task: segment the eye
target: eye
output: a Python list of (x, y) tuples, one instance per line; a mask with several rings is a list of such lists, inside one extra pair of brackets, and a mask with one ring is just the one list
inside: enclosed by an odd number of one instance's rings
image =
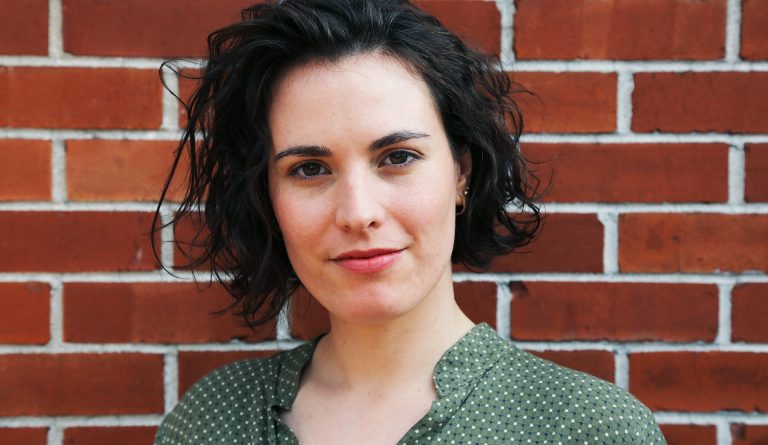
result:
[(401, 150), (390, 152), (381, 163), (385, 165), (399, 166), (408, 164), (421, 158), (412, 152)]
[(301, 179), (307, 179), (322, 175), (328, 174), (328, 169), (320, 163), (314, 162), (307, 162), (294, 167), (290, 172), (290, 176), (296, 176)]

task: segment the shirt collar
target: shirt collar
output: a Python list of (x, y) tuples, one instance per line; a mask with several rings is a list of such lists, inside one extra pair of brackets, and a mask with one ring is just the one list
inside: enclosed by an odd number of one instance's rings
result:
[[(471, 385), (498, 361), (504, 349), (512, 345), (499, 337), (495, 330), (484, 322), (475, 326), (441, 356), (436, 365), (433, 375), (433, 381), (438, 393), (441, 398)], [(290, 409), (296, 396), (302, 371), (309, 362), (322, 335), (292, 350), (282, 353), (278, 373), (278, 381), (270, 405), (284, 409)]]

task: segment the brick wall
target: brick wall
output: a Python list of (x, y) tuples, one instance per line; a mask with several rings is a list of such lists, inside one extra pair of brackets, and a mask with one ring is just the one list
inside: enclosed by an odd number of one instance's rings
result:
[[(513, 78), (539, 95), (521, 98), (527, 114), (526, 154), (538, 163), (538, 172), (551, 187), (543, 236), (524, 252), (501, 259), (488, 274), (456, 273), (458, 301), (476, 321), (486, 321), (534, 353), (614, 382), (632, 392), (655, 411), (671, 444), (759, 444), (768, 436), (768, 328), (768, 2), (761, 0), (432, 0), (418, 3), (483, 49), (500, 55)], [(191, 283), (167, 277), (153, 261), (146, 234), (182, 117), (171, 95), (160, 89), (156, 71), (164, 56), (200, 57), (207, 32), (236, 18), (246, 0), (121, 0), (3, 0), (0, 25), (0, 444), (149, 444), (162, 415), (195, 380), (220, 363), (291, 347), (319, 331), (328, 322), (312, 301), (304, 301), (292, 316), (294, 329), (282, 322), (252, 334), (230, 316), (208, 317), (228, 301), (220, 290), (197, 291)], [(164, 262), (174, 263), (168, 231), (162, 233)], [(169, 73), (166, 78), (171, 88), (179, 88), (179, 80)]]

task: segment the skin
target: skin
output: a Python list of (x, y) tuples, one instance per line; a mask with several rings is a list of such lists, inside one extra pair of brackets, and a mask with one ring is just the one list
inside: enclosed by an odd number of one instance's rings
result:
[[(278, 83), (269, 118), (273, 141), (269, 174), (270, 195), (290, 260), (302, 284), (330, 313), (331, 331), (321, 339), (310, 364), (304, 371), (294, 406), (281, 417), (303, 444), (395, 443), (427, 412), (436, 395), (431, 376), (441, 355), (474, 325), (454, 303), (450, 258), (453, 245), (456, 205), (461, 205), (471, 166), (470, 157), (454, 160), (440, 118), (426, 84), (392, 56), (372, 53), (347, 57), (336, 62), (315, 62), (293, 69)], [(398, 252), (387, 269), (361, 272), (343, 266), (346, 253), (385, 249)]]

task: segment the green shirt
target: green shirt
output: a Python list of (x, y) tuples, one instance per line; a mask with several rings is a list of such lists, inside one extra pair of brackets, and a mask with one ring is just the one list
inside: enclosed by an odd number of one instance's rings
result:
[[(433, 377), (438, 397), (427, 414), (408, 431), (398, 444), (617, 444), (648, 445), (665, 443), (650, 411), (632, 396), (614, 385), (583, 373), (564, 368), (521, 350), (502, 338), (486, 324), (479, 324), (447, 350), (436, 365)], [(311, 358), (317, 344), (316, 340), (265, 359), (253, 359), (236, 362), (217, 369), (194, 385), (161, 424), (155, 440), (155, 445), (226, 444), (254, 444), (299, 445), (293, 433), (280, 419), (281, 411), (289, 409), (297, 393), (301, 371)]]

